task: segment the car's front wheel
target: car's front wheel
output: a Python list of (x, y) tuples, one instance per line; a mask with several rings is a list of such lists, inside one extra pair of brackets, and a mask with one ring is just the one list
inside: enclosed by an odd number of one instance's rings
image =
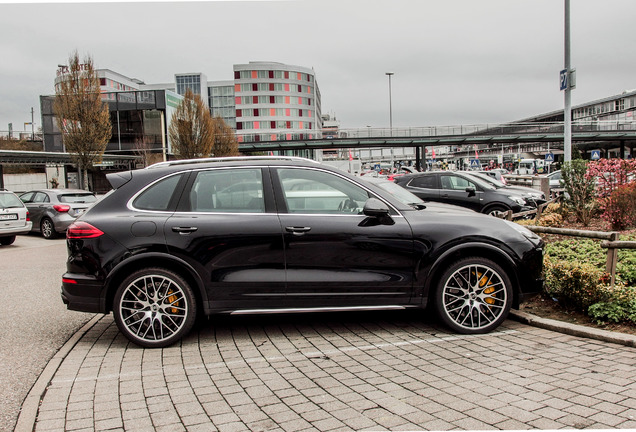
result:
[(452, 264), (442, 275), (434, 292), (434, 304), (438, 315), (443, 323), (458, 333), (471, 334), (486, 333), (499, 326), (506, 318), (511, 308), (513, 293), (510, 279), (506, 273), (501, 267), (491, 260), (479, 257), (467, 257), (459, 260)]
[(499, 213), (508, 212), (509, 208), (499, 205), (495, 205), (487, 208), (482, 212), (492, 216), (498, 217)]
[(181, 276), (169, 270), (160, 268), (150, 268), (137, 271), (124, 280), (118, 288), (114, 298), (113, 309), (115, 320), (120, 331), (131, 341), (143, 347), (164, 347), (172, 344), (187, 334), (191, 329), (196, 319), (197, 310), (196, 299), (190, 286)]

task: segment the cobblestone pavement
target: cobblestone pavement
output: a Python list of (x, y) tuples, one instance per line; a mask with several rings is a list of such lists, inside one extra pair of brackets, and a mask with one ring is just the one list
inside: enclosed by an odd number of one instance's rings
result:
[(476, 336), (453, 335), (409, 312), (238, 317), (216, 317), (196, 329), (181, 344), (165, 349), (140, 349), (121, 336), (111, 316), (101, 317), (68, 353), (53, 376), (38, 409), (35, 430), (224, 431), (461, 430), (491, 429), (636, 428), (636, 348), (562, 334), (508, 320), (494, 333)]

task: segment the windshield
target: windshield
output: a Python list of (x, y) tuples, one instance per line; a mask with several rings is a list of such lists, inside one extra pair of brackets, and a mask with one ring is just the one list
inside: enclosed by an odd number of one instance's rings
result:
[(395, 198), (404, 204), (412, 206), (424, 205), (424, 201), (418, 197), (402, 187), (394, 183), (387, 180), (379, 180), (371, 181), (371, 179), (364, 179), (364, 180), (377, 186), (381, 188), (390, 194)]
[(18, 197), (11, 193), (0, 193), (0, 208), (21, 208), (25, 206)]

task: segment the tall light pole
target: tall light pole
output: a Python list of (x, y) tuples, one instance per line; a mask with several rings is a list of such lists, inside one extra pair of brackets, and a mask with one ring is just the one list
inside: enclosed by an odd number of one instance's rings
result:
[(565, 84), (561, 84), (565, 86), (564, 107), (564, 162), (568, 162), (571, 161), (571, 109), (571, 71), (570, 48), (570, 0), (564, 0), (565, 4), (564, 41), (564, 62)]
[[(390, 136), (392, 136), (392, 95), (391, 82), (391, 78), (394, 73), (392, 72), (387, 72), (384, 74), (388, 76), (389, 92), (389, 103), (390, 125)], [(391, 170), (393, 170), (394, 164), (394, 153), (392, 143), (391, 144), (390, 150), (391, 154)]]

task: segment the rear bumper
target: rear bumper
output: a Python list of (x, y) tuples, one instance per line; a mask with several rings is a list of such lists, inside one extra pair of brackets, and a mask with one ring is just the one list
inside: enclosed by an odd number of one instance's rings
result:
[(9, 227), (0, 225), (0, 237), (12, 236), (22, 234), (27, 234), (31, 231), (32, 227), (32, 222), (28, 221), (25, 225), (21, 226)]
[(103, 285), (102, 281), (82, 275), (67, 273), (63, 275), (63, 280), (61, 290), (61, 297), (64, 304), (66, 304), (68, 309), (71, 310), (86, 312), (105, 313), (105, 302), (103, 296)]

